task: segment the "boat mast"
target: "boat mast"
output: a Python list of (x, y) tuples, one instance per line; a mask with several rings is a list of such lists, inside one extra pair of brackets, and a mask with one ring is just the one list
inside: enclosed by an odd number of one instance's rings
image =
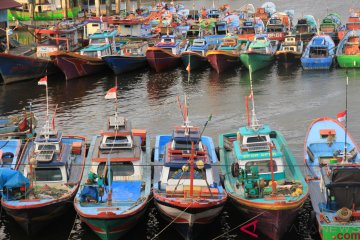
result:
[(193, 189), (194, 173), (194, 154), (195, 156), (194, 142), (192, 141), (191, 151), (190, 162), (190, 197), (193, 197)]
[(269, 143), (270, 159), (270, 167), (272, 182), (272, 195), (276, 195), (276, 186), (274, 174), (273, 158), (272, 153), (272, 147), (271, 143)]
[(346, 71), (346, 93), (345, 97), (346, 95), (345, 102), (345, 114), (346, 112), (345, 119), (345, 137), (344, 154), (344, 162), (348, 161), (347, 160), (347, 121), (348, 117), (347, 113), (348, 115), (347, 106), (347, 100), (348, 84), (348, 74)]
[(251, 126), (254, 130), (258, 129), (258, 128), (260, 125), (257, 118), (256, 117), (255, 108), (254, 99), (252, 83), (252, 70), (251, 65), (249, 65), (250, 81), (250, 94), (249, 98), (251, 99), (252, 103), (251, 121)]

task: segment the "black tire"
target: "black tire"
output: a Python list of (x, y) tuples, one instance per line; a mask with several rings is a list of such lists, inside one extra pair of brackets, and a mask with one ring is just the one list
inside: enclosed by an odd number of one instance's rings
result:
[(219, 153), (220, 149), (221, 148), (217, 147), (216, 146), (215, 151), (218, 161), (220, 161), (220, 151)]
[(240, 168), (238, 163), (232, 163), (231, 168), (231, 170), (232, 176), (236, 178), (239, 177), (239, 170)]
[(224, 190), (225, 188), (225, 183), (224, 185), (225, 179), (225, 175), (221, 174), (219, 176), (221, 186), (222, 186)]
[(2, 159), (9, 159), (14, 158), (14, 154), (11, 152), (6, 152), (2, 154)]

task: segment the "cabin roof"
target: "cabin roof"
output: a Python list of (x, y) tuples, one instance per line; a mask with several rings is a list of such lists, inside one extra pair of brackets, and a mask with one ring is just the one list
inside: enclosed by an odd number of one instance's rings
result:
[(87, 47), (80, 50), (82, 52), (87, 52), (102, 51), (108, 48), (109, 46), (110, 48), (110, 44), (105, 44), (99, 45), (95, 44), (97, 45), (90, 45)]
[(87, 38), (91, 39), (104, 38), (112, 37), (116, 35), (117, 34), (117, 30), (112, 30), (114, 31), (106, 31), (100, 32), (96, 32), (88, 36), (90, 37)]
[(43, 133), (40, 133), (40, 134), (36, 136), (35, 141), (35, 142), (40, 143), (50, 142), (54, 143), (56, 142), (60, 142), (62, 137), (62, 133), (60, 131), (59, 133), (55, 132), (49, 132), (49, 136), (52, 136), (47, 139), (46, 141), (45, 136)]
[(243, 127), (239, 128), (240, 134), (244, 136), (258, 135), (260, 134), (265, 135), (270, 134), (272, 130), (271, 129), (268, 125), (264, 124), (266, 125), (262, 125), (259, 129), (255, 130), (253, 128), (249, 127)]

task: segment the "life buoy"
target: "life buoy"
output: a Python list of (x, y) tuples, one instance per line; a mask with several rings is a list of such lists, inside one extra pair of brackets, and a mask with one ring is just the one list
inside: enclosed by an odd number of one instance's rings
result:
[(237, 163), (232, 163), (231, 168), (231, 170), (232, 176), (236, 178), (239, 177), (239, 170), (240, 168), (238, 163), (236, 162)]

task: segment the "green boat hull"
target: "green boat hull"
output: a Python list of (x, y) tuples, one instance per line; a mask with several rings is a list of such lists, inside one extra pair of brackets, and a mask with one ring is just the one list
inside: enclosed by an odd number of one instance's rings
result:
[(254, 72), (269, 66), (274, 63), (275, 57), (274, 55), (267, 54), (247, 53), (243, 53), (240, 55), (240, 59), (244, 66), (248, 69), (249, 69), (250, 64), (251, 66), (252, 72)]
[[(63, 14), (62, 9), (53, 11), (45, 12), (35, 12), (34, 20), (38, 21), (43, 21), (60, 20), (64, 18)], [(31, 20), (29, 12), (16, 10), (12, 10), (8, 10), (8, 20), (11, 21), (17, 20), (22, 21), (29, 21)], [(68, 18), (76, 18), (81, 9), (77, 7), (73, 7), (75, 8), (70, 8), (68, 11)]]
[(337, 60), (338, 64), (341, 68), (360, 68), (360, 55), (340, 55), (342, 56), (337, 56)]

